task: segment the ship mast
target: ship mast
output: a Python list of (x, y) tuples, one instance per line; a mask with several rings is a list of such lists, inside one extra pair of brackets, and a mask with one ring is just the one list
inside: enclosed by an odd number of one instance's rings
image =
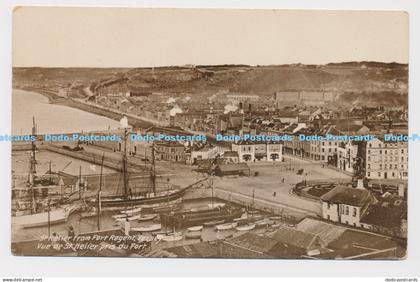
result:
[(128, 128), (124, 127), (124, 143), (123, 162), (123, 178), (124, 192), (124, 196), (127, 197), (129, 196), (128, 189), (127, 169), (127, 129)]
[(103, 171), (104, 157), (105, 153), (103, 153), (102, 157), (100, 174), (99, 185), (98, 193), (97, 198), (98, 196), (98, 202), (97, 219), (97, 226), (99, 232), (101, 229), (101, 217), (100, 219), (101, 211), (101, 199), (102, 187), (103, 175)]
[(36, 172), (36, 146), (35, 142), (36, 136), (36, 129), (35, 118), (33, 115), (33, 121), (32, 134), (33, 138), (31, 142), (31, 148), (30, 169), (28, 182), (31, 196), (31, 213), (36, 213), (35, 190), (34, 192), (34, 180)]
[(156, 179), (155, 162), (155, 150), (154, 141), (152, 144), (152, 162), (150, 174), (152, 183), (152, 187), (154, 195), (155, 197), (156, 193)]

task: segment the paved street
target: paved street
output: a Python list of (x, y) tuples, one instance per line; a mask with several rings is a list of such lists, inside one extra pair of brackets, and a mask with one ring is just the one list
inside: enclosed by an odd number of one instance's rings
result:
[[(214, 187), (223, 190), (248, 196), (251, 200), (254, 193), (255, 199), (259, 199), (271, 202), (275, 202), (287, 206), (312, 212), (320, 215), (321, 211), (320, 203), (312, 200), (296, 196), (291, 191), (295, 184), (304, 180), (322, 180), (334, 182), (339, 179), (350, 179), (350, 177), (338, 171), (325, 167), (320, 164), (298, 159), (291, 159), (287, 157), (287, 161), (280, 163), (250, 163), (251, 173), (251, 177), (216, 177)], [(304, 168), (303, 175), (297, 175), (297, 169)], [(255, 176), (255, 172), (258, 172), (258, 176)]]

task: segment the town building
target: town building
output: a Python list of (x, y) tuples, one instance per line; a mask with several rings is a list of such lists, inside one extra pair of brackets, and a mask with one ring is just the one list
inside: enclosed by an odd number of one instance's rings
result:
[(379, 233), (390, 236), (402, 238), (407, 238), (407, 202), (403, 198), (396, 195), (390, 195), (385, 197), (375, 204), (370, 207), (361, 219), (361, 223), (362, 227), (373, 231)]
[(408, 179), (408, 143), (403, 141), (399, 142), (388, 142), (377, 137), (376, 139), (366, 142), (365, 151), (365, 176), (369, 179)]
[(370, 192), (364, 188), (361, 180), (359, 180), (357, 188), (343, 186), (339, 185), (328, 192), (321, 197), (322, 207), (322, 217), (327, 220), (357, 227), (361, 227), (361, 219), (371, 205), (376, 204), (376, 200)]
[(238, 163), (239, 161), (239, 156), (237, 152), (235, 151), (225, 151), (223, 154), (223, 158), (225, 161), (225, 163)]
[(355, 143), (351, 141), (346, 142), (348, 143), (341, 143), (337, 148), (336, 161), (335, 166), (339, 169), (352, 174), (356, 172), (358, 168), (357, 167), (356, 165), (359, 164), (358, 159), (358, 144)]
[(191, 164), (196, 164), (198, 160), (199, 161), (207, 159), (213, 159), (217, 156), (221, 154), (223, 151), (221, 147), (217, 146), (203, 146), (205, 147), (195, 150), (193, 149), (191, 152)]
[(230, 95), (226, 95), (226, 97), (229, 103), (236, 105), (238, 105), (247, 102), (256, 102), (258, 101), (260, 97), (257, 95), (252, 95), (234, 94), (228, 94)]
[(238, 153), (239, 158), (239, 162), (245, 162), (266, 161), (282, 161), (282, 149), (283, 145), (279, 143), (262, 143), (254, 142), (243, 141), (232, 144), (232, 150)]
[(185, 162), (187, 158), (187, 156), (185, 150), (185, 146), (178, 142), (156, 142), (155, 145), (155, 156), (156, 160), (170, 161), (177, 162)]

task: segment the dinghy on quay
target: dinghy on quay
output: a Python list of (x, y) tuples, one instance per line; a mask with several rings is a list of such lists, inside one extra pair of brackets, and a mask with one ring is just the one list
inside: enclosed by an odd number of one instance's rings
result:
[(248, 225), (237, 226), (236, 229), (238, 231), (248, 231), (253, 229), (257, 226), (254, 224), (246, 224)]
[(237, 223), (224, 223), (226, 224), (217, 225), (215, 228), (215, 229), (220, 231), (221, 230), (229, 230), (235, 228), (237, 225)]
[(133, 231), (142, 232), (152, 232), (161, 230), (161, 224), (153, 224), (144, 226), (140, 227), (136, 227), (130, 229)]
[(192, 231), (192, 232), (196, 231), (200, 231), (204, 228), (203, 227), (202, 225), (198, 226), (195, 226), (187, 228), (188, 231)]

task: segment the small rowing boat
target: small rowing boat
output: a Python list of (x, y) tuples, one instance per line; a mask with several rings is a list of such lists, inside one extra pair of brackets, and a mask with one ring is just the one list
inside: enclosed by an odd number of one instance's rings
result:
[(237, 223), (227, 223), (225, 224), (221, 224), (216, 226), (215, 229), (218, 230), (229, 230), (235, 228), (237, 225)]
[(116, 221), (120, 222), (127, 221), (131, 221), (138, 220), (140, 217), (140, 215), (134, 215), (136, 216), (126, 217), (117, 218)]
[(129, 215), (133, 215), (137, 214), (141, 212), (142, 208), (135, 208), (133, 209), (125, 210), (121, 211), (121, 213)]
[(223, 203), (211, 203), (207, 205), (209, 206), (207, 207), (212, 208), (223, 207), (227, 204)]
[(203, 227), (202, 225), (198, 226), (195, 226), (187, 228), (189, 232), (190, 231), (192, 232), (196, 231), (200, 231), (204, 228)]
[(248, 231), (253, 229), (257, 226), (254, 224), (246, 224), (248, 225), (244, 225), (236, 227), (236, 230), (239, 231)]
[(185, 234), (185, 238), (188, 239), (201, 239), (201, 232), (197, 231), (192, 231), (194, 232), (188, 232)]
[(131, 228), (131, 230), (139, 232), (151, 232), (161, 230), (161, 224), (150, 224), (152, 225), (148, 225), (140, 227)]
[(113, 215), (112, 218), (117, 219), (125, 218), (128, 216), (125, 214), (116, 214), (118, 215)]
[(258, 227), (269, 226), (275, 223), (273, 222), (275, 221), (268, 219), (261, 219), (263, 220), (259, 220), (255, 222), (256, 226)]

